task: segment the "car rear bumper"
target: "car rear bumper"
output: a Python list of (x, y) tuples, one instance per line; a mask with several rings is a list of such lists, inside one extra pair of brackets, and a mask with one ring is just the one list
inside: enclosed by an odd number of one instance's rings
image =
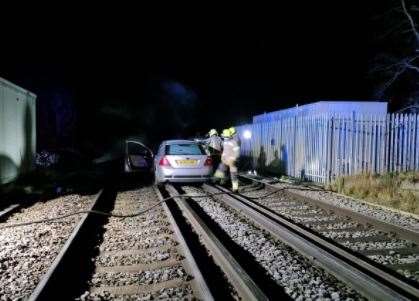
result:
[(179, 177), (165, 176), (164, 178), (164, 182), (179, 183), (184, 183), (205, 182), (209, 181), (211, 177), (210, 176), (194, 177)]
[(165, 182), (204, 182), (210, 180), (212, 173), (212, 167), (203, 167), (205, 168), (189, 169), (167, 168), (161, 168), (160, 171), (161, 171), (160, 176), (160, 181)]

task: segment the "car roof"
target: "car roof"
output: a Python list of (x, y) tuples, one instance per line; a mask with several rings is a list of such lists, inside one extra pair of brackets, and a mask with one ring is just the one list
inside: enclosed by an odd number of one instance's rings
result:
[(167, 141), (163, 141), (162, 144), (163, 145), (181, 144), (196, 144), (196, 142), (192, 140), (165, 140)]

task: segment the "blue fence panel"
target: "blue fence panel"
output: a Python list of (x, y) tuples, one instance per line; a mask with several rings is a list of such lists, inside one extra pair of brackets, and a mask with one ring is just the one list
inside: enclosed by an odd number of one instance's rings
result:
[(287, 117), (276, 120), (244, 125), (237, 127), (242, 140), (241, 153), (250, 158), (254, 169), (272, 166), (280, 167), (285, 174), (296, 177), (303, 176), (312, 181), (325, 183), (340, 176), (368, 173), (400, 172), (402, 171), (419, 170), (419, 114), (382, 114), (378, 115), (364, 114), (346, 114), (342, 115), (330, 114), (316, 114), (312, 115)]

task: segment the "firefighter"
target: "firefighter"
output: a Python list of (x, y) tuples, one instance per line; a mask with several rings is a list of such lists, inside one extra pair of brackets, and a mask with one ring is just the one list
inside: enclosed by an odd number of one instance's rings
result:
[(214, 179), (224, 181), (225, 179), (225, 173), (229, 167), (233, 193), (238, 191), (238, 181), (237, 174), (238, 170), (236, 164), (237, 161), (240, 155), (240, 146), (238, 137), (235, 128), (229, 128), (222, 131), (223, 143), (223, 151), (221, 157), (221, 162), (214, 176)]
[(220, 138), (216, 129), (211, 129), (209, 132), (209, 137), (206, 141), (206, 144), (211, 155), (216, 154), (221, 155), (222, 149), (222, 139)]
[(241, 147), (241, 142), (238, 135), (235, 127), (230, 127), (229, 130), (230, 134), (232, 138), (232, 139), (236, 141), (239, 147)]
[(210, 153), (213, 163), (214, 170), (216, 170), (221, 161), (222, 146), (223, 142), (216, 129), (211, 129), (208, 134), (209, 138), (205, 140), (205, 145), (206, 143), (207, 148)]

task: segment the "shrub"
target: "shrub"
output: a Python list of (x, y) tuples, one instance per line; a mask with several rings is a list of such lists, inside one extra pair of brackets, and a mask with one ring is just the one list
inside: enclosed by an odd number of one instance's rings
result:
[(419, 213), (419, 196), (414, 194), (412, 191), (406, 191), (401, 189), (401, 185), (403, 181), (407, 181), (411, 182), (419, 181), (419, 172), (408, 172), (406, 173), (389, 173), (381, 175), (373, 174), (365, 174), (343, 177), (339, 177), (327, 186), (330, 190), (345, 194), (357, 198), (364, 199), (371, 202), (398, 209), (413, 213)]
[(417, 172), (408, 172), (404, 173), (401, 173), (400, 176), (401, 181), (405, 181), (409, 183), (415, 183), (419, 181), (419, 173)]
[(417, 201), (414, 194), (411, 191), (401, 192), (400, 209), (409, 212), (415, 212), (417, 205)]

